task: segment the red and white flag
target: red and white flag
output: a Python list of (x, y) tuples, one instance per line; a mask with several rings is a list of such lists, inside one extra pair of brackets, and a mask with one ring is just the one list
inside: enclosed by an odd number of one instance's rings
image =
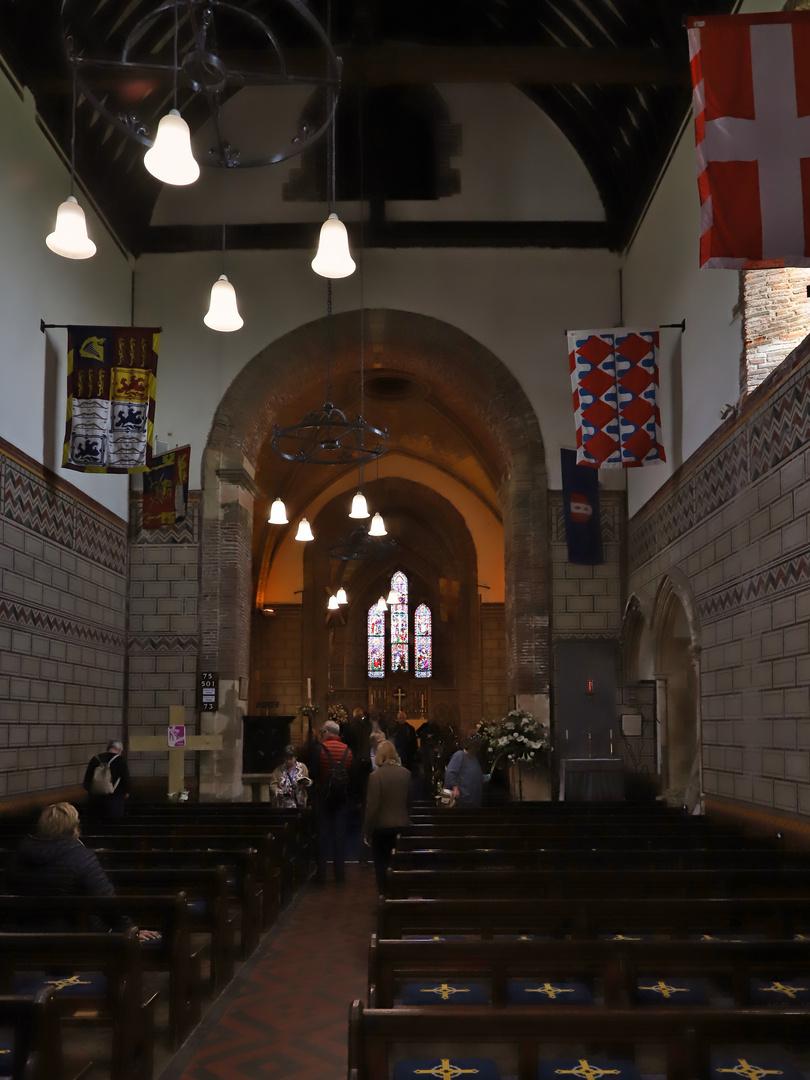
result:
[(810, 11), (688, 18), (687, 24), (692, 75), (701, 211), (700, 263), (701, 267), (758, 269), (785, 266), (810, 266)]

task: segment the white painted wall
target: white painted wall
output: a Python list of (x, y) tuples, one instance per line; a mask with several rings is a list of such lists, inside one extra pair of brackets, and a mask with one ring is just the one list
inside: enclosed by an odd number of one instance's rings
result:
[[(560, 488), (559, 447), (576, 445), (565, 329), (616, 324), (619, 299), (618, 257), (605, 252), (510, 250), (374, 250), (365, 253), (365, 303), (368, 308), (393, 308), (428, 315), (459, 328), (493, 352), (517, 378), (537, 413), (546, 449), (549, 485)], [(145, 256), (137, 261), (135, 321), (163, 325), (156, 425), (157, 437), (170, 445), (192, 443), (191, 485), (199, 486), (201, 456), (215, 411), (225, 390), (247, 362), (270, 343), (304, 323), (324, 316), (326, 308), (325, 282), (310, 270), (311, 252), (286, 253), (236, 252), (226, 255), (226, 271), (238, 294), (244, 329), (228, 336), (208, 330), (202, 322), (212, 283), (222, 271), (223, 261), (219, 254)], [(334, 311), (355, 310), (360, 299), (357, 274), (334, 284)], [(600, 477), (606, 487), (624, 486), (624, 475), (617, 469)]]
[[(127, 263), (77, 189), (76, 193), (88, 216), (88, 231), (99, 249), (93, 259), (78, 261), (64, 259), (47, 249), (44, 237), (53, 230), (58, 204), (69, 195), (69, 173), (35, 123), (32, 99), (21, 99), (5, 78), (0, 78), (0, 112), (4, 129), (0, 154), (0, 302), (0, 386), (0, 436), (38, 462), (59, 473), (65, 426), (66, 371), (66, 334), (64, 330), (40, 331), (40, 319), (48, 323), (100, 322), (107, 324), (129, 324), (130, 273)], [(84, 474), (65, 469), (63, 477), (121, 518), (127, 518), (128, 477)]]

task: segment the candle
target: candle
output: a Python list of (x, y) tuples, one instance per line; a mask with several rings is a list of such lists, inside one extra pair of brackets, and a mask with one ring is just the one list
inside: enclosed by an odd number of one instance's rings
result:
[(312, 700), (311, 685), (311, 679), (309, 676), (307, 679), (307, 698), (309, 704)]
[(424, 694), (422, 694), (421, 697), (421, 708), (423, 712), (424, 710)]

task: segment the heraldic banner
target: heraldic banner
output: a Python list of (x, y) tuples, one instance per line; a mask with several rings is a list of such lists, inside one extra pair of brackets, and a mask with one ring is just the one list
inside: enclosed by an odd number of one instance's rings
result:
[(574, 404), (578, 464), (601, 468), (620, 468), (635, 467), (666, 460), (660, 429), (660, 413), (656, 398), (658, 385), (657, 355), (659, 340), (658, 331), (616, 328), (605, 330), (568, 331), (569, 360)]
[(701, 219), (700, 266), (711, 268), (759, 269), (785, 266), (810, 267), (810, 11), (793, 11), (687, 18), (687, 26), (692, 77)]
[(562, 448), (561, 453), (561, 465), (563, 492), (563, 511), (569, 563), (583, 565), (595, 565), (604, 563), (601, 529), (598, 474), (594, 469), (578, 465), (576, 451)]
[(151, 469), (144, 474), (143, 519), (143, 529), (155, 529), (176, 524), (185, 520), (187, 510), (190, 460), (190, 446), (184, 446), (162, 454), (153, 456)]
[(146, 471), (151, 465), (159, 336), (158, 329), (136, 327), (69, 326), (68, 331), (68, 372), (66, 430), (63, 451), (63, 467), (86, 472), (121, 473)]

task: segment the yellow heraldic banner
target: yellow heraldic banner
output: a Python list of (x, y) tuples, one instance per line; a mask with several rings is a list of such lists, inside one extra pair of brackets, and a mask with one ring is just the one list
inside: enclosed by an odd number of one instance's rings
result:
[(118, 473), (143, 472), (151, 466), (152, 457), (157, 361), (160, 335), (159, 329), (137, 327), (69, 326), (66, 425), (62, 465), (66, 468), (87, 472)]

